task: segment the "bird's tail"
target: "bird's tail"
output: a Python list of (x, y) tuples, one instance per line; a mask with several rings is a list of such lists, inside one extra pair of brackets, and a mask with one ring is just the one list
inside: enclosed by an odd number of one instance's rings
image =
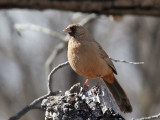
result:
[(132, 107), (128, 98), (125, 92), (118, 82), (114, 76), (114, 82), (112, 83), (108, 83), (107, 81), (108, 77), (103, 77), (103, 79), (108, 88), (112, 94), (117, 104), (122, 112), (127, 113), (132, 112)]

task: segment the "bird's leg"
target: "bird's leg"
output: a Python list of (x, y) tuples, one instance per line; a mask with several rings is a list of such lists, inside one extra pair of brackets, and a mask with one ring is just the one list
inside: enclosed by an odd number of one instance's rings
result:
[(87, 78), (84, 85), (85, 86), (90, 87), (86, 84), (88, 84), (89, 79)]
[(87, 78), (84, 84), (84, 87), (83, 88), (85, 92), (89, 87), (89, 85), (87, 85), (87, 84), (89, 80), (88, 78)]

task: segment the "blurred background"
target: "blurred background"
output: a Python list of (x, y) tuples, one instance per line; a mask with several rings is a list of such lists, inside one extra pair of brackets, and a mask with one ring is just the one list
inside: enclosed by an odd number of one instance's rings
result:
[[(78, 23), (86, 17), (90, 15), (88, 14), (51, 10), (37, 11), (39, 10), (15, 9), (9, 10), (0, 10), (0, 107), (0, 116), (1, 120), (5, 120), (7, 119), (19, 111), (25, 106), (31, 102), (36, 98), (41, 96), (47, 93), (47, 82), (46, 69), (45, 65), (48, 58), (59, 44), (63, 41), (55, 37), (40, 31), (34, 29), (26, 28), (18, 30), (18, 33), (14, 26), (17, 24), (25, 25), (24, 24), (41, 26), (57, 32), (64, 36), (66, 35), (62, 30), (71, 23)], [(116, 18), (112, 16), (99, 15), (90, 21), (86, 26), (93, 36), (99, 42), (111, 58), (130, 61), (142, 61), (146, 64), (140, 65), (135, 65), (123, 63), (114, 63), (118, 73), (117, 78), (125, 90), (129, 97), (133, 106), (133, 112), (130, 114), (123, 114), (127, 119), (136, 118), (152, 115), (154, 115), (160, 112), (160, 81), (159, 77), (160, 71), (160, 21), (159, 17), (139, 16), (133, 16), (127, 15)], [(71, 87), (74, 83), (80, 82), (82, 86), (86, 78), (77, 75), (68, 65), (54, 74), (53, 79), (53, 90), (62, 90), (62, 94)], [(20, 119), (24, 120), (31, 120), (44, 119), (44, 112), (39, 110), (32, 110)], [(67, 46), (60, 52), (59, 52), (54, 61), (52, 67), (54, 67), (63, 62), (67, 61)], [(88, 84), (95, 85), (97, 81), (91, 79)]]

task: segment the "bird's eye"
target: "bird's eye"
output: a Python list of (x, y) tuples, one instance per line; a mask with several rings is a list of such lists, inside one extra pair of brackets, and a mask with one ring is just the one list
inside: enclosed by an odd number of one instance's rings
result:
[(76, 31), (76, 27), (72, 26), (74, 27), (69, 28), (71, 29), (71, 33), (70, 34), (71, 36), (75, 36)]
[(69, 28), (73, 31), (71, 32), (74, 32), (76, 28), (74, 27)]

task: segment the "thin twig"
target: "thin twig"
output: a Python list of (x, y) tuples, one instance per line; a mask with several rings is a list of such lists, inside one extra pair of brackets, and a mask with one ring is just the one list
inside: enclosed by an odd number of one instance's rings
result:
[(46, 34), (51, 35), (51, 36), (63, 41), (66, 41), (66, 38), (64, 36), (57, 32), (53, 30), (46, 28), (45, 27), (33, 24), (22, 24), (18, 23), (14, 25), (15, 30), (19, 33), (18, 34), (22, 35), (20, 34), (20, 30), (27, 29), (29, 29), (42, 32)]
[(47, 98), (47, 97), (52, 95), (53, 96), (54, 96), (60, 93), (62, 91), (58, 91), (52, 92), (51, 86), (52, 78), (53, 74), (59, 69), (67, 65), (68, 65), (68, 61), (67, 61), (63, 63), (58, 65), (57, 67), (53, 68), (53, 69), (48, 76), (48, 93), (47, 94), (36, 99), (28, 105), (26, 106), (20, 111), (16, 114), (10, 118), (8, 119), (11, 120), (18, 120), (19, 119), (25, 114), (32, 109), (36, 109), (36, 107), (34, 107), (44, 99)]
[(112, 61), (117, 62), (122, 62), (132, 64), (144, 64), (144, 62), (132, 62), (124, 60), (118, 60), (111, 58), (110, 58)]
[(67, 61), (65, 62), (61, 64), (60, 64), (52, 70), (48, 76), (48, 92), (52, 92), (52, 86), (51, 88), (52, 82), (52, 75), (59, 69), (69, 64), (69, 62)]
[(160, 119), (160, 112), (159, 114), (152, 116), (142, 118), (134, 119), (131, 120), (154, 120), (158, 119), (156, 120)]

